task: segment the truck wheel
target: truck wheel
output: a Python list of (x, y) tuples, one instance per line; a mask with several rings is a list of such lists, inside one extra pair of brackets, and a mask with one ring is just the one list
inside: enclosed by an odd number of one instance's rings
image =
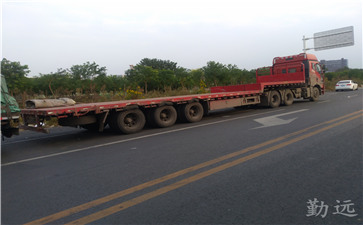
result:
[(126, 134), (136, 133), (137, 132), (143, 129), (144, 126), (146, 121), (144, 115), (142, 111), (138, 109), (133, 109), (135, 110), (130, 110), (116, 113), (111, 116), (110, 120), (110, 124), (109, 124), (111, 128), (117, 131), (120, 131)]
[(287, 106), (292, 105), (294, 100), (294, 97), (292, 91), (290, 89), (286, 89), (285, 91), (284, 98), (284, 104)]
[(194, 102), (182, 106), (181, 108), (180, 115), (183, 121), (192, 123), (193, 122), (197, 122), (201, 120), (203, 116), (204, 112), (203, 107), (199, 102)]
[(8, 128), (5, 128), (1, 130), (1, 134), (6, 137), (9, 138), (13, 136), (12, 130), (10, 128), (6, 129)]
[(310, 96), (310, 101), (317, 101), (319, 98), (319, 89), (316, 87), (314, 87), (312, 93), (311, 98)]
[(270, 107), (274, 108), (279, 107), (279, 106), (281, 103), (281, 97), (278, 91), (272, 91), (270, 95)]
[(161, 106), (163, 107), (159, 107), (153, 110), (152, 114), (152, 118), (156, 126), (161, 127), (167, 127), (171, 126), (175, 123), (177, 118), (177, 114), (176, 109), (172, 106)]

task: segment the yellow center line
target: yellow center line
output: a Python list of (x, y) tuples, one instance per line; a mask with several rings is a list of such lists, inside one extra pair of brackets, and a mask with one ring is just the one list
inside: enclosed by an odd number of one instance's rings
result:
[(81, 224), (85, 224), (90, 223), (113, 214), (151, 199), (194, 182), (211, 175), (222, 171), (247, 161), (287, 146), (330, 129), (350, 121), (358, 118), (362, 116), (363, 114), (360, 114), (344, 120), (320, 129), (292, 139), (252, 154), (224, 164), (209, 170), (200, 173), (190, 177), (150, 192), (140, 196), (108, 208), (97, 212), (66, 224), (66, 225)]
[(26, 225), (39, 225), (49, 223), (54, 221), (71, 215), (91, 208), (122, 197), (155, 185), (172, 179), (180, 176), (203, 168), (223, 161), (240, 155), (263, 147), (286, 139), (300, 134), (320, 126), (336, 122), (337, 121), (354, 115), (363, 112), (363, 110), (360, 110), (322, 123), (282, 136), (259, 144), (254, 146), (249, 147), (239, 151), (231, 153), (215, 159), (193, 166), (164, 176), (144, 183), (110, 195), (103, 197), (69, 209), (64, 210), (60, 212), (38, 219), (25, 224)]

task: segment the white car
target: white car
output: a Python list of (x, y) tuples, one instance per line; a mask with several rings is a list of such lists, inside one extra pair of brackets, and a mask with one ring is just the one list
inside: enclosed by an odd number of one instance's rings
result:
[(351, 90), (358, 90), (358, 84), (351, 80), (343, 80), (341, 81), (340, 81), (336, 84), (335, 89), (336, 91)]

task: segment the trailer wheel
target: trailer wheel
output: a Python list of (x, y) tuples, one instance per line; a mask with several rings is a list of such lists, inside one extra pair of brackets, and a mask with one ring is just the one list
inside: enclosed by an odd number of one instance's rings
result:
[(203, 116), (204, 112), (203, 107), (199, 102), (194, 102), (182, 106), (181, 108), (180, 115), (183, 121), (192, 123), (193, 122), (197, 122), (201, 120)]
[(161, 127), (167, 127), (171, 126), (175, 123), (177, 118), (177, 114), (176, 109), (172, 106), (161, 106), (163, 107), (159, 107), (153, 110), (152, 115), (153, 122), (154, 122), (156, 126)]
[(319, 90), (317, 87), (314, 87), (312, 93), (311, 98), (310, 96), (310, 101), (317, 101), (319, 98), (319, 93), (320, 95)]
[(271, 92), (270, 97), (270, 102), (269, 100), (270, 104), (269, 103), (270, 107), (274, 108), (279, 107), (279, 106), (281, 103), (281, 97), (278, 91), (275, 90)]
[(126, 134), (136, 133), (137, 132), (143, 129), (144, 126), (146, 121), (144, 115), (142, 111), (138, 109), (133, 109), (135, 110), (130, 110), (116, 113), (111, 116), (110, 120), (110, 124), (109, 124), (111, 128), (117, 131), (120, 131)]
[(11, 128), (9, 127), (11, 126), (3, 126), (2, 124), (1, 134), (6, 137), (9, 138), (13, 136), (13, 133)]
[(286, 89), (284, 95), (284, 104), (287, 106), (292, 105), (294, 100), (294, 97), (292, 91), (290, 89)]

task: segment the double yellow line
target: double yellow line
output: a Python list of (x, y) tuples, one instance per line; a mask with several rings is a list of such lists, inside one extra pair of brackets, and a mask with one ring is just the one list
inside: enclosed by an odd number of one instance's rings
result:
[[(223, 164), (208, 170), (199, 173), (171, 184), (115, 205), (113, 206), (76, 220), (67, 224), (87, 224), (131, 207), (181, 187), (216, 173), (240, 164), (247, 161), (297, 142), (315, 135), (355, 119), (362, 117), (363, 113), (363, 110), (355, 112), (309, 127), (278, 138), (267, 141), (254, 146), (249, 147), (197, 165), (175, 172), (159, 178), (127, 189), (89, 202), (45, 217), (26, 223), (26, 225), (45, 224), (67, 217), (74, 214), (97, 206), (122, 197), (130, 194), (175, 178), (206, 167), (211, 166), (222, 161), (236, 157), (246, 153), (275, 143), (285, 141), (273, 146), (265, 148), (259, 151)], [(303, 133), (322, 126), (324, 127), (305, 134)], [(293, 138), (286, 141), (285, 140), (289, 138)]]

